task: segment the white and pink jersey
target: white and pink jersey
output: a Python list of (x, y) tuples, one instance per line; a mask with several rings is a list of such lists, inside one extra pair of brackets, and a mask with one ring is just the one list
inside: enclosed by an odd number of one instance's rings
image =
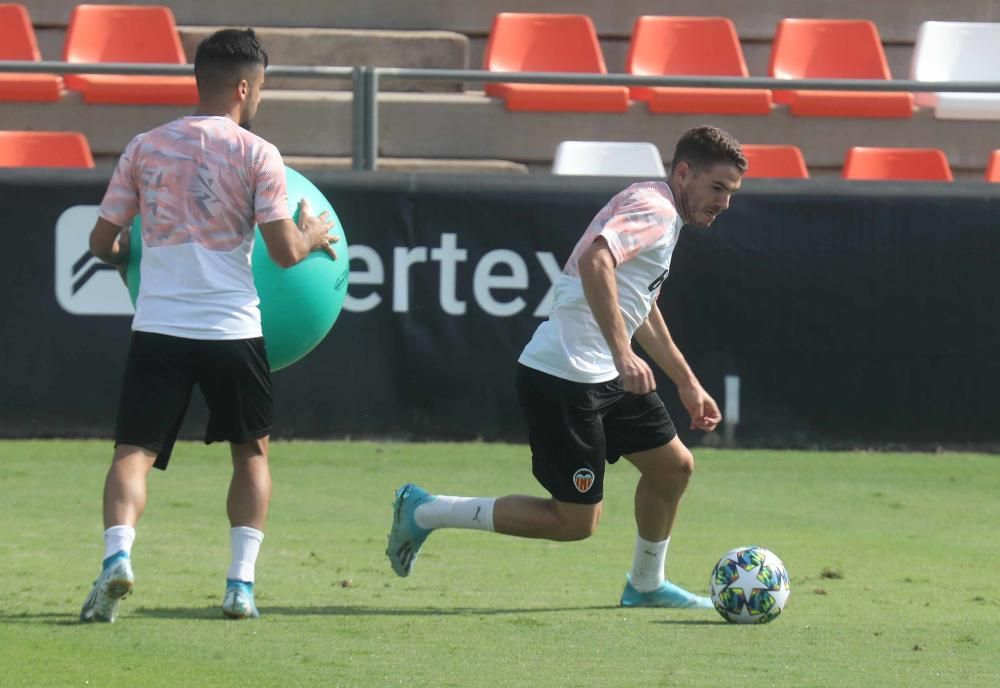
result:
[(593, 383), (609, 381), (618, 376), (610, 349), (587, 302), (578, 270), (578, 259), (599, 235), (605, 239), (616, 261), (615, 277), (620, 311), (630, 338), (648, 316), (668, 271), (672, 254), (683, 225), (675, 206), (671, 190), (665, 182), (641, 182), (630, 186), (612, 198), (593, 220), (576, 246), (555, 286), (553, 306), (548, 319), (539, 326), (519, 358), (521, 364), (548, 374), (576, 382)]
[(276, 147), (221, 115), (184, 117), (135, 137), (124, 150), (99, 210), (99, 216), (118, 226), (128, 226), (136, 215), (141, 215), (142, 229), (141, 282), (132, 329), (194, 339), (241, 339), (261, 336), (259, 302), (250, 267), (255, 225), (290, 217), (283, 162)]

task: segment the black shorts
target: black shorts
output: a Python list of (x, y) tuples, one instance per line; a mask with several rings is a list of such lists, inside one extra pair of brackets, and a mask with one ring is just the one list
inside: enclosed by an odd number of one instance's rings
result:
[(620, 377), (608, 382), (591, 384), (573, 382), (518, 364), (516, 380), (518, 397), (528, 423), (534, 476), (558, 501), (582, 504), (596, 504), (602, 501), (605, 463), (614, 463), (622, 456), (657, 448), (670, 442), (676, 435), (676, 430), (659, 396), (654, 392), (643, 395), (636, 395), (625, 391)]
[(188, 407), (193, 387), (197, 384), (202, 392), (209, 410), (209, 417), (204, 442), (226, 441), (238, 444), (267, 436), (271, 431), (273, 407), (270, 371), (262, 338), (234, 340), (196, 340), (146, 332), (133, 332), (121, 390), (115, 434), (115, 444), (135, 445), (158, 453), (153, 467), (165, 469)]

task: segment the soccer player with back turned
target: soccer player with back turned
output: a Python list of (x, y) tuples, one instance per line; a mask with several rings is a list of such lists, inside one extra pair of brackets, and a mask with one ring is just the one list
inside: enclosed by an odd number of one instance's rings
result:
[(712, 431), (722, 419), (717, 404), (703, 388), (672, 339), (656, 302), (682, 226), (708, 227), (728, 206), (748, 166), (738, 142), (719, 128), (704, 126), (689, 130), (678, 140), (668, 180), (635, 183), (613, 197), (592, 221), (575, 248), (557, 282), (552, 310), (520, 355), (516, 376), (518, 397), (528, 423), (534, 477), (551, 495), (550, 499), (516, 495), (490, 499), (432, 495), (410, 482), (397, 490), (387, 552), (394, 572), (406, 577), (424, 541), (435, 528), (481, 529), (515, 536), (565, 541), (584, 539), (594, 532), (601, 516), (605, 465), (625, 456), (640, 472), (634, 504), (637, 535), (633, 562), (619, 603), (624, 607), (713, 608), (709, 599), (689, 592), (666, 580), (664, 570), (670, 536), (681, 498), (692, 474), (695, 459), (682, 442), (656, 390), (652, 369), (632, 348), (633, 337), (675, 384), (694, 430)]
[(113, 460), (104, 485), (105, 552), (102, 570), (81, 610), (81, 621), (115, 622), (120, 600), (133, 589), (131, 554), (136, 524), (146, 505), (146, 479), (151, 468), (165, 469), (195, 385), (202, 389), (210, 414), (204, 440), (230, 442), (233, 471), (227, 500), (232, 556), (221, 610), (229, 619), (258, 617), (254, 596), (255, 567), (272, 490), (268, 459), (272, 417), (271, 382), (251, 264), (256, 222), (272, 259), (284, 268), (296, 264), (318, 249), (334, 255), (328, 213), (312, 216), (301, 199), (297, 224), (290, 216), (282, 157), (274, 146), (248, 130), (260, 100), (268, 58), (252, 30), (225, 29), (206, 38), (197, 49), (194, 65), (200, 103), (196, 112), (135, 137), (124, 150), (103, 201), (89, 243), (94, 256), (123, 267), (129, 256), (129, 225), (137, 214), (142, 222), (141, 281), (119, 403)]

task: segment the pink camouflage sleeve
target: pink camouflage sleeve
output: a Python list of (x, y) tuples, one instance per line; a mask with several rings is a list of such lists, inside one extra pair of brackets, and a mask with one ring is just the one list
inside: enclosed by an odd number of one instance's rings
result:
[(139, 213), (140, 207), (139, 187), (135, 175), (135, 169), (133, 162), (141, 135), (132, 139), (123, 152), (117, 165), (98, 211), (100, 217), (117, 226), (123, 227), (131, 223), (134, 217)]
[(604, 225), (600, 234), (607, 242), (617, 265), (626, 262), (657, 241), (670, 229), (676, 217), (676, 210), (660, 195), (652, 191), (637, 190), (624, 195), (616, 206), (612, 215)]
[[(253, 175), (254, 187), (254, 206), (256, 223), (260, 224), (293, 217), (289, 205), (284, 165), (279, 151), (272, 145), (265, 143), (261, 148), (257, 157), (254, 161)], [(297, 205), (299, 199), (293, 199)]]

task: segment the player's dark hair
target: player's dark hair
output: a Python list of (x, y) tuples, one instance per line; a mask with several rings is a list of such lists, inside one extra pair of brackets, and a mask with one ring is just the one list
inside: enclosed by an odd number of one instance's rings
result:
[(738, 141), (728, 133), (714, 126), (702, 125), (686, 131), (677, 142), (672, 162), (673, 166), (682, 161), (694, 168), (704, 170), (720, 163), (732, 164), (743, 174), (748, 170), (748, 163), (743, 154), (742, 148)]
[(234, 29), (224, 29), (216, 32), (202, 41), (197, 48), (194, 69), (199, 92), (202, 96), (211, 95), (231, 87), (247, 76), (247, 71), (258, 65), (266, 68), (268, 64), (268, 57), (252, 29), (248, 28), (244, 30)]

